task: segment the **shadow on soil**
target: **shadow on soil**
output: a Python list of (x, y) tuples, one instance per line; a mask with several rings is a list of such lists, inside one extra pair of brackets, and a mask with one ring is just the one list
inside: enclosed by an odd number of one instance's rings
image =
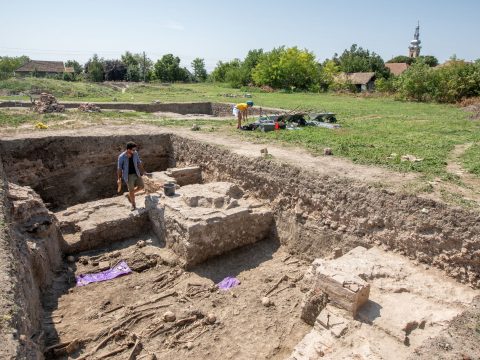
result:
[(382, 306), (379, 304), (371, 300), (368, 300), (366, 304), (362, 307), (357, 316), (358, 320), (361, 322), (368, 324), (372, 324), (374, 320), (381, 316), (381, 312)]
[(239, 249), (236, 249), (211, 259), (190, 269), (190, 271), (195, 273), (200, 276), (210, 279), (215, 283), (219, 283), (223, 279), (228, 276), (235, 277), (242, 272), (258, 267), (262, 263), (271, 259), (280, 246), (279, 240), (275, 238), (261, 241), (254, 244), (245, 246)]

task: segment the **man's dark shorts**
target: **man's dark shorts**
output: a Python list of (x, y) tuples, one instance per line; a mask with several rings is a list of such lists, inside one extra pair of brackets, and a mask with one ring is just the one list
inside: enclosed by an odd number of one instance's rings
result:
[(144, 188), (144, 183), (142, 177), (140, 177), (136, 174), (129, 174), (128, 177), (128, 184), (127, 182), (128, 191), (133, 191), (135, 188), (136, 187)]

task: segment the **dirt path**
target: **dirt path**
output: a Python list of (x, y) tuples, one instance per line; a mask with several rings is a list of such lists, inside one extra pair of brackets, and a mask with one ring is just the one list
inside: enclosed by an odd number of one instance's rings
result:
[(474, 144), (470, 143), (466, 143), (464, 144), (456, 145), (453, 150), (450, 154), (448, 159), (446, 168), (447, 172), (459, 177), (459, 179), (464, 185), (464, 187), (456, 187), (452, 190), (461, 195), (465, 201), (477, 202), (475, 203), (480, 204), (480, 178), (477, 177), (467, 172), (462, 166), (460, 157)]
[(471, 188), (480, 188), (480, 179), (470, 174), (462, 167), (461, 162), (461, 156), (474, 144), (470, 143), (466, 143), (455, 146), (448, 159), (447, 166), (447, 171), (455, 175), (459, 176), (461, 181)]
[(309, 153), (305, 150), (297, 147), (266, 144), (257, 144), (234, 136), (222, 135), (215, 133), (193, 132), (186, 129), (171, 129), (171, 132), (185, 137), (206, 142), (224, 147), (237, 154), (249, 157), (262, 157), (261, 150), (267, 148), (269, 154), (274, 161), (279, 161), (300, 167), (307, 170), (316, 172), (321, 176), (328, 176), (348, 178), (365, 182), (385, 184), (396, 188), (403, 185), (407, 182), (413, 181), (417, 179), (418, 175), (411, 173), (398, 173), (384, 168), (355, 164), (348, 160), (334, 156), (315, 156)]

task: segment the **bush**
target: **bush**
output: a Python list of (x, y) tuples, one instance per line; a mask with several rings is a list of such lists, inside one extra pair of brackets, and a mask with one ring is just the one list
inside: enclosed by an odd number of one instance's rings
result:
[(428, 101), (432, 100), (443, 103), (452, 103), (460, 101), (465, 98), (479, 96), (480, 94), (480, 66), (477, 62), (473, 64), (462, 61), (454, 60), (440, 67), (432, 68), (422, 60), (417, 60), (413, 65), (394, 81), (394, 87), (398, 92), (399, 98), (421, 101)]
[(474, 97), (480, 95), (480, 66), (462, 61), (450, 61), (449, 63), (435, 70), (435, 81), (436, 85), (434, 94), (433, 95), (435, 100), (439, 102), (450, 103), (457, 102), (465, 98)]
[(435, 78), (433, 72), (436, 71), (421, 61), (413, 63), (407, 70), (394, 80), (394, 86), (398, 92), (398, 97), (406, 100), (427, 101), (432, 100), (435, 89)]
[(380, 78), (375, 81), (375, 89), (379, 92), (390, 94), (391, 94), (395, 93), (396, 89), (394, 79), (392, 78), (387, 79), (381, 78)]

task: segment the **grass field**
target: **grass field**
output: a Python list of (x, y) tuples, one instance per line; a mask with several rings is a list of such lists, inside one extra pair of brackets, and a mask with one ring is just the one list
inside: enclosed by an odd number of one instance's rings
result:
[[(427, 103), (399, 102), (389, 98), (330, 94), (294, 93), (265, 93), (249, 89), (256, 106), (325, 110), (335, 112), (342, 128), (337, 130), (318, 128), (306, 128), (296, 131), (280, 131), (267, 133), (255, 132), (243, 132), (238, 135), (253, 141), (287, 143), (306, 148), (315, 154), (321, 154), (324, 147), (331, 147), (335, 155), (348, 158), (358, 163), (384, 166), (395, 170), (420, 172), (427, 176), (439, 176), (445, 179), (452, 178), (445, 169), (448, 154), (456, 144), (471, 143), (480, 143), (480, 123), (468, 119), (467, 114), (456, 106)], [(104, 84), (74, 83), (45, 79), (14, 80), (0, 81), (0, 90), (6, 98), (20, 98), (6, 93), (25, 91), (34, 88), (51, 92), (62, 100), (97, 101), (122, 101), (149, 102), (156, 100), (167, 102), (213, 101), (230, 103), (244, 101), (242, 97), (232, 98), (224, 94), (235, 94), (241, 96), (244, 92), (221, 85), (209, 84), (132, 84), (123, 92), (114, 85)], [(192, 120), (188, 121), (161, 119), (150, 114), (105, 112), (98, 114), (81, 114), (70, 112), (59, 118), (72, 117), (97, 122), (104, 118), (130, 121), (135, 120), (163, 126), (189, 126), (194, 122), (204, 127), (206, 131), (221, 131), (229, 133), (236, 133), (231, 121)], [(59, 116), (51, 118), (29, 113), (14, 113), (1, 110), (0, 115), (0, 125), (5, 126), (17, 126), (22, 123), (40, 121), (57, 121)], [(480, 147), (475, 145), (462, 157), (467, 169), (480, 176)], [(415, 163), (401, 161), (401, 156), (409, 154), (424, 160)]]

